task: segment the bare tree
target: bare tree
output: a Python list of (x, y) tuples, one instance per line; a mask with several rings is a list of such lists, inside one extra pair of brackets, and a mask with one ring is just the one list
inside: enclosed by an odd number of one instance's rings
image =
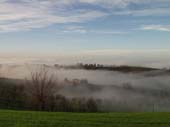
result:
[(31, 78), (30, 80), (26, 80), (26, 84), (30, 95), (31, 95), (32, 99), (33, 102), (31, 103), (34, 103), (39, 110), (47, 110), (45, 109), (46, 107), (47, 101), (49, 101), (49, 98), (55, 94), (55, 89), (57, 85), (57, 80), (54, 75), (54, 74), (49, 73), (49, 71), (46, 67), (42, 66), (39, 71), (33, 72), (31, 72)]

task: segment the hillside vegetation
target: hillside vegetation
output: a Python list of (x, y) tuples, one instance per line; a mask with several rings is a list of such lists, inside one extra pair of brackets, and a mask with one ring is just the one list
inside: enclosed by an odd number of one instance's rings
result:
[(100, 70), (113, 71), (124, 72), (128, 73), (133, 72), (144, 72), (151, 71), (160, 70), (157, 68), (144, 67), (136, 66), (132, 66), (124, 65), (118, 66), (114, 65), (110, 65), (94, 64), (84, 64), (80, 63), (75, 65), (71, 65), (65, 66), (67, 65), (61, 65), (55, 64), (54, 66), (57, 68), (72, 69), (77, 69), (92, 70)]

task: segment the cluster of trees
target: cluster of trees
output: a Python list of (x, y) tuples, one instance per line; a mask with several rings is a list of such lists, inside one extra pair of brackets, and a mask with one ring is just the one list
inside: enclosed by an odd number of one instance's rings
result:
[(25, 107), (24, 101), (25, 101), (24, 85), (22, 85), (19, 83), (17, 81), (3, 78), (0, 78), (0, 108), (11, 109), (9, 108), (17, 109)]
[[(47, 102), (44, 108), (45, 109), (39, 109), (42, 110), (49, 111), (70, 112), (98, 112), (99, 110), (98, 111), (97, 101), (92, 98), (70, 98), (70, 99), (65, 97), (61, 95), (57, 95), (55, 96), (51, 96), (49, 100), (47, 101), (45, 102)], [(39, 102), (38, 104), (40, 104)], [(38, 108), (37, 110), (39, 110)]]
[(159, 70), (155, 68), (144, 67), (132, 66), (123, 65), (121, 66), (117, 66), (113, 65), (107, 66), (100, 64), (87, 64), (79, 63), (76, 65), (71, 65), (67, 66), (55, 64), (54, 66), (58, 68), (73, 69), (79, 69), (94, 70), (104, 70), (113, 71), (128, 72), (141, 72), (148, 71)]
[(49, 111), (55, 111), (74, 112), (96, 112), (98, 111), (97, 100), (96, 100), (92, 98), (67, 98), (63, 96), (58, 94), (57, 92), (59, 88), (59, 85), (57, 81), (53, 75), (48, 73), (48, 72), (49, 71), (44, 68), (40, 70), (40, 72), (31, 73), (31, 79), (23, 81), (19, 81), (2, 78), (0, 80), (0, 108), (7, 109), (21, 109), (28, 110)]

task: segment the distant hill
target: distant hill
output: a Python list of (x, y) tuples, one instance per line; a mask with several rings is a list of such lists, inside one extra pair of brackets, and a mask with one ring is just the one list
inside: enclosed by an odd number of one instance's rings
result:
[(132, 72), (145, 72), (150, 71), (161, 70), (157, 68), (144, 67), (136, 66), (120, 65), (122, 66), (108, 65), (109, 66), (98, 64), (83, 64), (69, 65), (65, 66), (67, 65), (61, 65), (55, 64), (54, 66), (57, 68), (72, 69), (78, 69), (93, 70), (103, 70), (112, 71), (127, 72), (127, 73)]

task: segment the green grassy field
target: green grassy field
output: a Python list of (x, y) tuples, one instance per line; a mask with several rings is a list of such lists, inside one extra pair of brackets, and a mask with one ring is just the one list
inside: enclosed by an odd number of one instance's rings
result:
[(57, 113), (39, 112), (19, 111), (0, 110), (0, 127), (170, 127), (170, 113)]

